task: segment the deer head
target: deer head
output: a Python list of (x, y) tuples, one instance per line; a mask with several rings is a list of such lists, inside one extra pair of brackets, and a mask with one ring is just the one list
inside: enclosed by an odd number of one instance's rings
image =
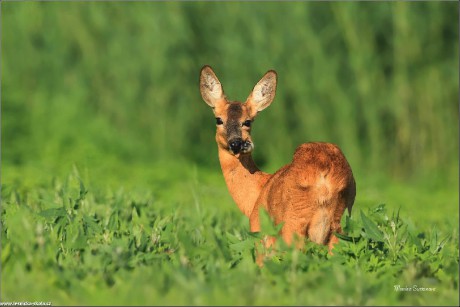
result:
[(237, 157), (240, 155), (250, 154), (254, 148), (250, 133), (252, 124), (259, 111), (261, 111), (269, 106), (272, 102), (275, 96), (277, 80), (277, 75), (275, 71), (271, 70), (267, 72), (255, 86), (244, 104), (240, 102), (227, 100), (220, 82), (210, 66), (204, 66), (201, 71), (200, 78), (200, 89), (203, 100), (212, 108), (215, 116), (217, 125), (216, 138), (217, 143), (220, 148), (226, 150), (231, 154)]

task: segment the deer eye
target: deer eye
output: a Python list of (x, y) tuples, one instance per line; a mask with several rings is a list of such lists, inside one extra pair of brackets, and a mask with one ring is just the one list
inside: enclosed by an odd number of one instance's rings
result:
[(250, 127), (251, 127), (251, 122), (252, 124), (251, 120), (247, 120), (243, 122), (243, 126)]
[(222, 119), (218, 117), (216, 119), (216, 124), (218, 125), (222, 125), (223, 123)]

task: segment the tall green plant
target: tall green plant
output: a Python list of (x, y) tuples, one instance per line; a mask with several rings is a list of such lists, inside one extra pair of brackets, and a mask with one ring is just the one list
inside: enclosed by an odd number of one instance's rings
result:
[(255, 157), (262, 168), (289, 162), (296, 145), (309, 141), (328, 141), (340, 144), (354, 168), (401, 175), (419, 173), (444, 175), (447, 170), (457, 169), (458, 145), (458, 29), (457, 2), (351, 3), (259, 3), (232, 2), (220, 3), (197, 2), (109, 3), (9, 3), (2, 4), (2, 132), (3, 162), (6, 166), (33, 164), (48, 169), (65, 161), (96, 165), (112, 157), (117, 162), (148, 161), (155, 159), (182, 159), (206, 166), (217, 164), (213, 134), (213, 123), (199, 95), (198, 74), (202, 65), (211, 64), (222, 79), (228, 96), (232, 99), (244, 101), (255, 83), (267, 69), (276, 69), (279, 76), (278, 93), (272, 108), (254, 124)]

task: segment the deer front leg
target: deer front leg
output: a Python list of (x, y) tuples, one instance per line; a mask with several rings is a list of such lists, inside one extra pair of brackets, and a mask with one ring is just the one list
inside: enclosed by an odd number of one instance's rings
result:
[[(273, 252), (269, 249), (276, 243), (276, 238), (272, 236), (266, 235), (260, 242), (255, 244), (255, 254), (256, 262), (259, 267), (263, 267), (264, 261), (267, 257), (273, 256)], [(250, 232), (260, 232), (261, 229), (260, 224), (259, 210), (259, 206), (256, 205), (253, 210), (250, 216)]]
[(249, 217), (250, 229), (251, 232), (260, 232), (260, 225), (259, 210), (259, 206), (257, 205), (255, 205)]
[[(260, 232), (261, 230), (260, 223), (259, 208), (261, 207), (256, 205), (253, 210), (249, 218), (250, 226), (250, 231), (253, 232)], [(272, 236), (266, 235), (262, 241), (262, 242), (266, 248), (268, 248), (272, 246), (276, 242), (276, 238)]]

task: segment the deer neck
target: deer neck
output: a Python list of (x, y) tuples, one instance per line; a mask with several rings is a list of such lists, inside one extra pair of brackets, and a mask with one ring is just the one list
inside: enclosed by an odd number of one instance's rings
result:
[(226, 184), (233, 199), (239, 208), (245, 215), (249, 217), (263, 187), (271, 175), (260, 171), (253, 160), (251, 154), (241, 155), (238, 158), (231, 154), (226, 150), (218, 148), (219, 159)]

